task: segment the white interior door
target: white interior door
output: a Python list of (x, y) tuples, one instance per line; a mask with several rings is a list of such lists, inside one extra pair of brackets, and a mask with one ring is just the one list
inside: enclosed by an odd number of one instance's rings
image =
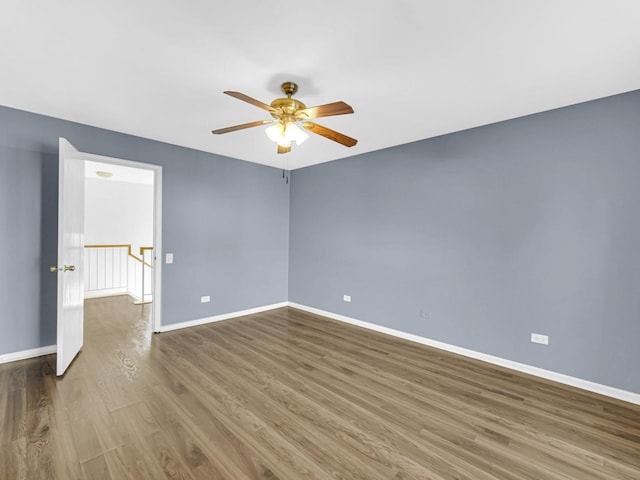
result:
[(84, 297), (83, 269), (84, 243), (84, 160), (78, 158), (76, 149), (64, 138), (59, 138), (59, 200), (58, 223), (58, 265), (51, 268), (58, 274), (57, 307), (57, 375), (63, 375), (83, 345)]

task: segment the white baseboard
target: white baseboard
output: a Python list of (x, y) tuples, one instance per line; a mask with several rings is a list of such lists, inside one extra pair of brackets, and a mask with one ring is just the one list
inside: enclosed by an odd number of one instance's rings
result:
[(126, 288), (119, 288), (117, 289), (100, 290), (86, 291), (84, 293), (84, 298), (86, 299), (101, 298), (106, 297), (126, 295), (128, 293)]
[(166, 332), (205, 324), (234, 318), (238, 317), (262, 312), (288, 306), (288, 302), (282, 302), (276, 304), (268, 305), (245, 310), (228, 313), (210, 317), (161, 326), (159, 332)]
[(290, 307), (327, 317), (336, 320), (422, 344), (482, 361), (553, 381), (635, 404), (640, 406), (640, 394), (623, 390), (540, 368), (460, 347), (382, 326), (359, 320), (342, 315), (295, 303), (287, 302)]
[(132, 302), (134, 305), (138, 305), (151, 304), (152, 302), (152, 300), (136, 300), (136, 298), (134, 297), (130, 297), (132, 298)]
[(4, 354), (0, 354), (0, 364), (5, 363), (38, 357), (41, 356), (56, 353), (57, 350), (56, 345), (51, 345), (43, 347)]

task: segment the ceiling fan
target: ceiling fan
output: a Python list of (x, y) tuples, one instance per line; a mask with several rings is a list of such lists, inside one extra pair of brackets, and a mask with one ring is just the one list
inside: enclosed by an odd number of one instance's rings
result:
[(276, 99), (268, 105), (244, 94), (233, 91), (224, 91), (223, 93), (253, 105), (271, 113), (272, 119), (261, 120), (220, 129), (212, 130), (212, 134), (223, 134), (235, 131), (263, 125), (272, 125), (266, 129), (266, 133), (271, 140), (277, 143), (277, 154), (284, 154), (291, 151), (291, 146), (294, 140), (298, 146), (308, 138), (307, 132), (315, 133), (345, 146), (352, 147), (357, 144), (357, 140), (318, 124), (309, 120), (323, 117), (355, 113), (352, 107), (341, 101), (307, 108), (305, 104), (291, 97), (299, 90), (297, 84), (292, 82), (285, 82), (280, 86), (286, 97)]

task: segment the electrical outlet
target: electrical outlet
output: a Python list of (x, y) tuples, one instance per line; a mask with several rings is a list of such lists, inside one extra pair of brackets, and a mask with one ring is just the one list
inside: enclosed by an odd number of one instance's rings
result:
[(346, 302), (351, 302), (351, 296), (349, 295), (343, 295), (343, 300)]
[(202, 296), (201, 299), (201, 303), (206, 303), (210, 302), (210, 296), (206, 295), (208, 296)]
[(424, 319), (430, 320), (432, 316), (431, 313), (426, 311), (422, 310), (420, 312), (420, 317)]
[(533, 333), (531, 335), (531, 342), (536, 343), (547, 345), (549, 344), (549, 336), (545, 335)]
[(171, 253), (167, 253), (166, 256), (166, 264), (172, 264), (173, 262), (173, 254)]

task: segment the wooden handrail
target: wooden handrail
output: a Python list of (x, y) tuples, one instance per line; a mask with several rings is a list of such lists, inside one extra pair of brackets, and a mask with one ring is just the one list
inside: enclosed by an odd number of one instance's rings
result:
[(129, 252), (128, 255), (134, 259), (135, 260), (150, 268), (153, 268), (152, 265), (144, 261), (140, 258), (136, 256)]
[[(152, 265), (146, 262), (142, 259), (133, 254), (131, 250), (132, 248), (130, 244), (103, 244), (101, 245), (85, 245), (84, 248), (127, 248), (127, 253), (130, 257), (148, 267), (153, 269)], [(154, 247), (140, 247), (141, 255), (142, 255), (143, 250), (152, 250)]]
[(131, 248), (131, 244), (98, 244), (96, 245), (85, 245), (84, 248)]
[(143, 258), (141, 259), (132, 255), (135, 258), (140, 261), (145, 265), (149, 266), (151, 268), (153, 267), (144, 261), (144, 253), (146, 251), (151, 251), (155, 248), (151, 246), (152, 247), (140, 247), (139, 252), (139, 253)]

